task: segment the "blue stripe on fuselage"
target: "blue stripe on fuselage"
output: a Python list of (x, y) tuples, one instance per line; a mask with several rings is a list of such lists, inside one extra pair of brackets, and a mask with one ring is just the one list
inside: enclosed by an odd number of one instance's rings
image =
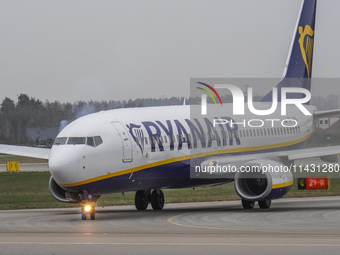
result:
[[(194, 179), (190, 177), (190, 160), (183, 160), (148, 168), (143, 170), (118, 176), (108, 178), (96, 181), (81, 185), (69, 187), (66, 189), (73, 191), (81, 191), (85, 190), (94, 195), (99, 195), (132, 191), (162, 188), (190, 188), (203, 186), (211, 184), (227, 183), (233, 181), (233, 179)], [(218, 156), (223, 157), (227, 157), (233, 155), (251, 154), (258, 153), (272, 152), (285, 150), (298, 149), (304, 147), (306, 140), (297, 144), (285, 147), (274, 148), (249, 152), (222, 154)], [(201, 157), (200, 162), (205, 160), (210, 157)]]

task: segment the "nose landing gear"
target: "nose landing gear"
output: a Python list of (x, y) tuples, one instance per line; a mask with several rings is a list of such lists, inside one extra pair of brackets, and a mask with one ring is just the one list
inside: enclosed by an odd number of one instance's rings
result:
[(81, 216), (82, 220), (86, 220), (87, 218), (87, 216), (89, 213), (91, 221), (92, 220), (95, 220), (95, 204), (93, 203), (87, 203), (83, 205), (82, 208)]
[(82, 220), (86, 220), (87, 219), (87, 215), (90, 215), (90, 219), (93, 220), (95, 220), (95, 212), (96, 202), (100, 196), (94, 196), (90, 194), (86, 191), (83, 191), (82, 198), (81, 218)]

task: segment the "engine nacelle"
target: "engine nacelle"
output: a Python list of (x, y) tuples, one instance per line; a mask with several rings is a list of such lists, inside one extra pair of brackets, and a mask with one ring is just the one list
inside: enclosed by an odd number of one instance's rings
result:
[(83, 202), (79, 193), (71, 192), (68, 191), (63, 188), (57, 184), (52, 176), (51, 177), (49, 181), (49, 190), (52, 196), (57, 200), (61, 202), (70, 203), (78, 203)]
[(235, 175), (234, 181), (235, 189), (237, 193), (242, 199), (250, 201), (268, 200), (273, 199), (282, 198), (291, 189), (293, 182), (293, 176), (289, 169), (290, 168), (285, 167), (282, 163), (271, 160), (260, 160), (262, 159), (252, 161), (241, 167)]

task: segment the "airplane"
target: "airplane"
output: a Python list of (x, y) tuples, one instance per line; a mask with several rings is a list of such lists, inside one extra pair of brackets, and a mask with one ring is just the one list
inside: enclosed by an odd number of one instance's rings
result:
[[(236, 192), (241, 197), (243, 209), (252, 209), (257, 201), (260, 208), (265, 209), (270, 208), (272, 199), (282, 198), (293, 186), (293, 177), (291, 171), (252, 173), (240, 171), (241, 167), (254, 167), (258, 169), (266, 165), (282, 169), (297, 160), (320, 156), (323, 160), (337, 161), (337, 156), (340, 152), (340, 146), (305, 149), (305, 144), (314, 132), (315, 121), (319, 118), (340, 113), (340, 109), (325, 111), (319, 111), (313, 106), (303, 103), (303, 107), (312, 115), (306, 115), (294, 105), (287, 105), (288, 117), (281, 123), (267, 121), (268, 116), (256, 116), (264, 124), (260, 127), (255, 128), (242, 124), (245, 118), (251, 119), (255, 116), (247, 111), (244, 116), (233, 115), (232, 104), (224, 108), (218, 108), (214, 113), (206, 116), (198, 114), (194, 118), (190, 118), (191, 110), (200, 111), (201, 105), (191, 105), (117, 109), (94, 113), (77, 119), (66, 126), (58, 135), (51, 149), (4, 145), (0, 145), (0, 152), (4, 153), (48, 159), (51, 176), (49, 183), (50, 194), (58, 201), (69, 203), (80, 203), (82, 208), (81, 218), (85, 221), (90, 214), (90, 219), (95, 220), (95, 206), (99, 198), (105, 194), (135, 191), (135, 206), (137, 210), (146, 210), (149, 204), (156, 210), (162, 210), (164, 206), (164, 196), (162, 189), (194, 188), (211, 186), (234, 182)], [(283, 88), (302, 88), (310, 91), (311, 80), (316, 8), (316, 0), (303, 0), (301, 6), (282, 81), (276, 86), (279, 99)], [(236, 170), (221, 174), (207, 174), (202, 169), (216, 166), (225, 167), (230, 166)], [(256, 106), (266, 110), (273, 99), (273, 93), (269, 93)], [(277, 111), (271, 115), (271, 119), (282, 119), (279, 106)], [(228, 122), (214, 126), (217, 117)], [(300, 98), (302, 94), (290, 93), (290, 98)], [(230, 121), (234, 121), (235, 125), (230, 125)], [(289, 126), (292, 121), (295, 125)]]

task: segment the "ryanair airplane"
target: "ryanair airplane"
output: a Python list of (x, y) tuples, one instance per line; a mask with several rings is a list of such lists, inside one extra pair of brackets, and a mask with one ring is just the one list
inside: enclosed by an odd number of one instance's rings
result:
[[(302, 103), (297, 110), (297, 105), (288, 105), (286, 117), (283, 121), (280, 112), (269, 116), (255, 116), (260, 125), (254, 128), (244, 121), (255, 117), (247, 111), (244, 116), (234, 115), (232, 111), (224, 108), (214, 112), (213, 118), (203, 114), (190, 119), (192, 109), (200, 111), (202, 106), (173, 106), (109, 110), (84, 116), (71, 123), (60, 132), (51, 149), (46, 149), (4, 145), (0, 145), (0, 153), (20, 155), (48, 159), (51, 176), (49, 183), (49, 191), (55, 199), (62, 202), (81, 203), (83, 221), (89, 214), (91, 219), (95, 219), (95, 203), (104, 194), (136, 191), (135, 205), (138, 210), (146, 210), (150, 202), (153, 210), (162, 210), (164, 205), (163, 189), (187, 188), (202, 187), (234, 182), (236, 191), (242, 200), (242, 204), (245, 209), (252, 209), (256, 201), (261, 209), (270, 208), (271, 200), (283, 197), (290, 189), (293, 183), (292, 173), (283, 169), (295, 160), (316, 157), (335, 161), (340, 153), (340, 146), (304, 149), (306, 141), (310, 138), (315, 128), (315, 122), (319, 118), (336, 114), (340, 114), (340, 110), (317, 111), (315, 107)], [(281, 92), (287, 89), (291, 92), (298, 88), (310, 91), (315, 23), (316, 0), (303, 0), (283, 78), (281, 82), (276, 86), (278, 98), (281, 98)], [(257, 104), (257, 108), (266, 109), (271, 106), (274, 93), (269, 93)], [(250, 168), (261, 169), (265, 166), (282, 170), (280, 172), (270, 171), (254, 173), (240, 170)], [(206, 169), (212, 169), (230, 168), (222, 174), (216, 172), (207, 174)], [(290, 93), (289, 98), (301, 98), (299, 93)]]

